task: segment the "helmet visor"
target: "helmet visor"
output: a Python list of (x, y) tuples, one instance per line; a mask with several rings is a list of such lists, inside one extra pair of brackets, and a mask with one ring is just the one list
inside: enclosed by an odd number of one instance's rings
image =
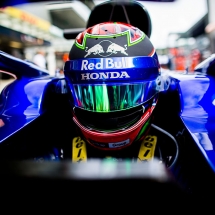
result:
[(75, 106), (83, 109), (98, 112), (106, 112), (122, 110), (131, 108), (142, 104), (148, 100), (152, 97), (158, 92), (156, 80), (153, 81), (128, 83), (122, 84), (92, 84), (72, 84), (72, 90)]

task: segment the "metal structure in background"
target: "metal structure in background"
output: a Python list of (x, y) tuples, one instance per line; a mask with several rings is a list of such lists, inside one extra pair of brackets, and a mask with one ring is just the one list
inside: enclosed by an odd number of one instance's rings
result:
[[(150, 37), (151, 33), (151, 20), (148, 12), (146, 8), (141, 4), (137, 2), (135, 4), (131, 1), (117, 0), (113, 1), (105, 1), (102, 3), (95, 6), (90, 14), (89, 19), (86, 24), (85, 28), (87, 28), (96, 24), (109, 21), (122, 22), (128, 23), (139, 28), (141, 30), (149, 37)], [(80, 29), (76, 28), (67, 28), (69, 29), (64, 29), (64, 37), (67, 39), (75, 39), (78, 34), (84, 30), (84, 28)], [(138, 16), (134, 16), (134, 14), (138, 14)]]
[(0, 40), (0, 49), (5, 52), (21, 59), (26, 59), (31, 61), (38, 49), (42, 49), (46, 53), (48, 65), (48, 69), (51, 75), (55, 75), (56, 69), (62, 69), (63, 65), (62, 59), (58, 60), (59, 52), (62, 55), (70, 49), (73, 43), (73, 40), (66, 40), (63, 36), (63, 29), (68, 28), (76, 29), (77, 28), (85, 28), (91, 10), (89, 7), (93, 8), (94, 6), (93, 1), (89, 0), (90, 1), (48, 1), (30, 2), (16, 1), (16, 3), (24, 3), (22, 4), (1, 8), (0, 9), (0, 29), (1, 33)]

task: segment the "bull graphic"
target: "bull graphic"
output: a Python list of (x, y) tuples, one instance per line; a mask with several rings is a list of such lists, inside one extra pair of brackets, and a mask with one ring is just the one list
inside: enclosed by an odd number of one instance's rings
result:
[(106, 52), (108, 53), (112, 53), (117, 54), (117, 52), (121, 52), (122, 54), (129, 55), (124, 51), (127, 50), (127, 45), (124, 45), (125, 48), (122, 47), (114, 43), (113, 43), (110, 45), (109, 46)]
[(92, 53), (95, 55), (100, 53), (104, 53), (103, 47), (99, 44), (96, 45), (92, 47), (88, 50), (88, 47), (86, 47), (85, 51), (88, 53), (83, 57), (86, 57)]

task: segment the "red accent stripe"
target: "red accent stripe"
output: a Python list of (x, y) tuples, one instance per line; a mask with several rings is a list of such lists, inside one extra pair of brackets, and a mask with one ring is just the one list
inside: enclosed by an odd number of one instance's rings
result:
[(154, 47), (152, 51), (148, 56), (153, 56), (155, 52), (155, 51)]
[[(117, 136), (129, 133), (136, 129), (138, 127), (139, 127), (147, 121), (150, 115), (154, 109), (154, 106), (152, 106), (142, 117), (135, 125), (130, 128), (123, 131), (121, 131), (110, 133), (105, 133), (106, 136), (110, 136), (113, 137), (114, 135), (118, 135)], [(80, 123), (77, 119), (76, 117), (73, 117), (74, 122), (79, 126), (77, 127), (79, 127), (87, 133), (92, 135), (103, 136), (104, 134), (104, 132), (95, 131), (97, 132), (95, 132), (88, 129), (82, 125)]]

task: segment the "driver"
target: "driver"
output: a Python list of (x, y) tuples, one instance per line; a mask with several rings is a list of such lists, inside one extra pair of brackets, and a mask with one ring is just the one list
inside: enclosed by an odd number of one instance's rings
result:
[(146, 162), (156, 157), (168, 167), (172, 167), (176, 162), (178, 154), (178, 145), (176, 140), (166, 131), (153, 124), (153, 113), (159, 99), (159, 92), (166, 90), (169, 84), (162, 77), (159, 62), (155, 49), (147, 36), (140, 30), (132, 25), (118, 22), (104, 22), (96, 25), (87, 29), (78, 35), (73, 45), (69, 54), (69, 60), (65, 63), (64, 70), (65, 77), (71, 97), (70, 102), (72, 113), (72, 120), (76, 128), (71, 132), (72, 145), (71, 154), (66, 156), (61, 154), (61, 159), (66, 159), (71, 155), (72, 162), (82, 162), (93, 158), (118, 160), (129, 159), (135, 162)]

